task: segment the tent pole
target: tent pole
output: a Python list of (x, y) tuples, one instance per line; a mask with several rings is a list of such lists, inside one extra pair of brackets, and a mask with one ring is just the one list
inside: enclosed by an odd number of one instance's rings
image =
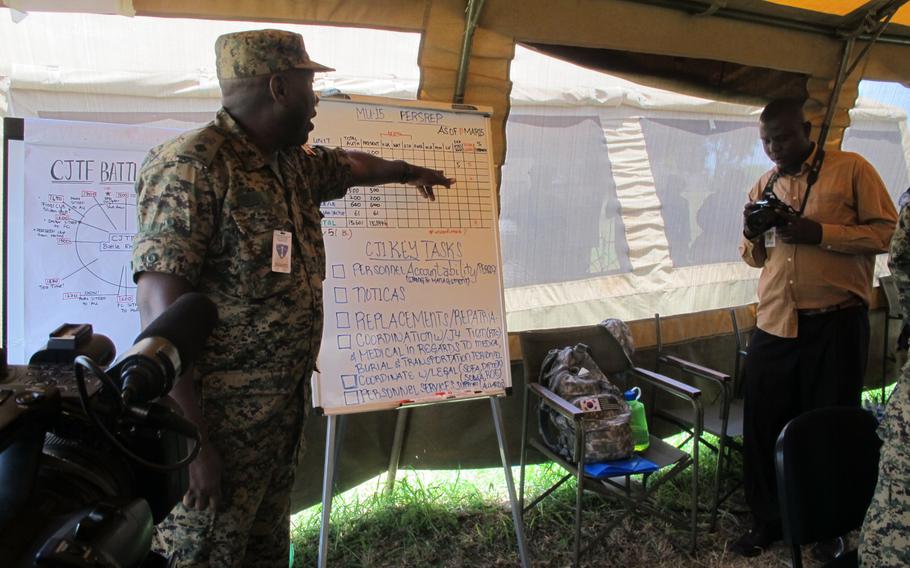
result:
[(855, 42), (855, 35), (845, 40), (843, 51), (838, 71), (833, 88), (831, 92), (824, 118), (820, 127), (818, 142), (819, 151), (823, 150), (829, 131), (831, 122), (834, 115), (836, 105), (838, 101), (841, 88), (846, 77), (846, 73), (850, 56)]
[(849, 76), (857, 65), (880, 37), (894, 15), (909, 0), (892, 0), (890, 4), (882, 7), (878, 10), (871, 10), (864, 16), (863, 20), (857, 27), (856, 36), (861, 35), (862, 28), (866, 26), (867, 30), (872, 33), (871, 38), (867, 43), (846, 72), (844, 76)]
[(466, 9), (466, 16), (465, 29), (462, 49), (457, 74), (457, 78), (453, 102), (459, 104), (464, 103), (464, 95), (466, 88), (467, 75), (473, 39), (474, 32), (477, 26), (478, 19), (483, 7), (485, 0), (469, 0)]
[[(869, 10), (857, 24), (854, 30), (846, 33), (842, 57), (824, 119), (821, 125), (818, 144), (819, 148), (823, 148), (828, 134), (842, 86), (847, 77), (856, 67), (879, 37), (890, 21), (895, 12), (909, 0), (892, 0), (889, 4), (878, 9), (874, 8)], [(871, 39), (852, 63), (849, 62), (857, 37), (871, 32)]]

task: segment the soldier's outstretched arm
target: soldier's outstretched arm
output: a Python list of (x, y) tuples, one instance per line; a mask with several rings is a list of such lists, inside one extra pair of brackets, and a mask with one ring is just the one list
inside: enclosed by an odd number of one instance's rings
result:
[(422, 196), (431, 200), (435, 199), (433, 187), (438, 186), (450, 187), (456, 179), (446, 177), (444, 172), (411, 164), (402, 160), (391, 161), (363, 152), (349, 150), (345, 152), (350, 160), (352, 173), (351, 186), (363, 186), (378, 185), (388, 183), (398, 183), (416, 186)]

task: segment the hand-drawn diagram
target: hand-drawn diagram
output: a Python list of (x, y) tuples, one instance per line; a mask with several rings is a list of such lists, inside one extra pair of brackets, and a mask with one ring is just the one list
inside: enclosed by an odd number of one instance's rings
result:
[(108, 181), (107, 185), (97, 185), (90, 181), (52, 179), (44, 191), (32, 194), (26, 217), (32, 222), (27, 228), (34, 238), (36, 247), (42, 251), (41, 258), (30, 265), (41, 270), (32, 281), (42, 290), (62, 290), (62, 301), (87, 306), (115, 303), (120, 311), (135, 311), (135, 286), (132, 282), (130, 264), (133, 237), (135, 233), (136, 213), (135, 196), (131, 181)]
[(61, 252), (60, 263), (52, 265), (55, 272), (36, 282), (40, 289), (67, 288), (66, 282), (84, 271), (95, 278), (88, 281), (89, 288), (85, 290), (68, 290), (69, 299), (79, 296), (116, 296), (118, 303), (134, 303), (134, 286), (131, 279), (130, 258), (133, 236), (135, 232), (135, 198), (132, 191), (84, 190), (77, 196), (53, 193), (47, 195), (47, 201), (41, 202), (41, 210), (47, 214), (40, 223), (31, 228), (37, 240), (50, 239), (57, 250), (52, 255)]
[[(135, 233), (135, 196), (130, 192), (113, 192), (107, 191), (100, 201), (96, 195), (92, 196), (94, 203), (77, 218), (73, 242), (76, 255), (83, 268), (103, 282), (115, 287), (118, 296), (124, 295), (124, 292), (133, 290), (130, 267), (130, 256), (132, 248), (132, 240)], [(72, 208), (75, 215), (80, 213), (77, 208)]]
[(21, 284), (25, 322), (29, 322), (24, 349), (26, 357), (43, 347), (49, 333), (62, 323), (88, 323), (93, 325), (95, 332), (110, 336), (120, 352), (129, 346), (139, 331), (138, 313), (130, 263), (136, 220), (135, 178), (144, 153), (140, 152), (35, 146), (29, 148), (26, 157), (26, 184), (28, 189), (24, 201), (24, 230), (27, 247), (23, 252)]

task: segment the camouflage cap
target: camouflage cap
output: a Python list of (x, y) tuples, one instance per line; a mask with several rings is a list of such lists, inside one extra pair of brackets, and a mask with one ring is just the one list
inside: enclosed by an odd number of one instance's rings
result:
[(225, 34), (218, 37), (215, 44), (216, 64), (216, 71), (218, 79), (230, 79), (266, 75), (292, 69), (307, 69), (315, 72), (334, 71), (334, 69), (312, 61), (307, 54), (302, 35), (293, 32), (271, 29), (266, 29)]

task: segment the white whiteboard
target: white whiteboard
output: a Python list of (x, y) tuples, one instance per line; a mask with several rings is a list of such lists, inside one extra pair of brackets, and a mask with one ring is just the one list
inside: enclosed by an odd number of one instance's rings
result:
[(447, 105), (368, 99), (320, 101), (312, 143), (368, 152), (383, 157), (441, 170), (457, 181), (450, 189), (436, 188), (436, 202), (421, 199), (414, 187), (391, 184), (369, 188), (351, 188), (343, 200), (323, 204), (323, 230), (327, 252), (327, 277), (324, 283), (325, 325), (318, 373), (313, 380), (313, 406), (327, 414), (340, 414), (504, 393), (510, 387), (495, 187), (491, 154), (489, 113), (454, 109)]

